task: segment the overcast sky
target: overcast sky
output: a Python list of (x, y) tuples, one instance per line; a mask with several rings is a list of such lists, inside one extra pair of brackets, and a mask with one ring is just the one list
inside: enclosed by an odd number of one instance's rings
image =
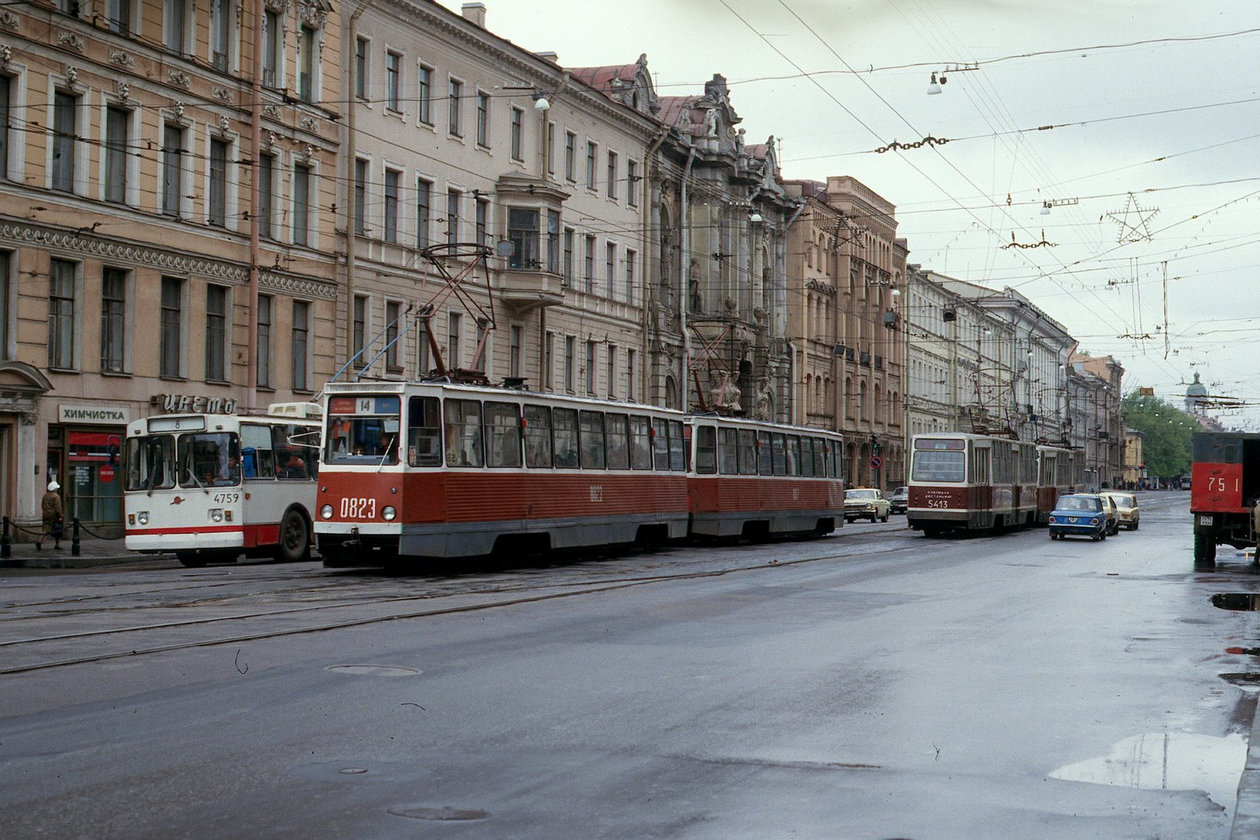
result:
[[(829, 175), (852, 175), (894, 203), (912, 264), (996, 288), (1013, 286), (1068, 329), (1092, 355), (1113, 354), (1126, 368), (1125, 391), (1145, 385), (1177, 403), (1196, 371), (1213, 395), (1243, 399), (1252, 405), (1218, 415), (1229, 425), (1260, 432), (1260, 283), (1255, 278), (1260, 252), (1260, 2), (1063, 0), (665, 0), (485, 0), (488, 29), (530, 51), (554, 51), (567, 67), (630, 63), (646, 52), (659, 95), (696, 94), (715, 72), (726, 76), (749, 143), (776, 137), (784, 177), (823, 180)], [(876, 154), (879, 147), (920, 141), (929, 136), (950, 142)], [(940, 95), (927, 95), (931, 72), (947, 76)], [(1048, 216), (1040, 212), (1045, 201), (1057, 203)]]

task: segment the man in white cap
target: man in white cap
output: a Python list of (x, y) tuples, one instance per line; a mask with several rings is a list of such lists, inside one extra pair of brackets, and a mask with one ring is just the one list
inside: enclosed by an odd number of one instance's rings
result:
[(60, 486), (55, 480), (48, 483), (47, 490), (41, 500), (41, 508), (43, 532), (35, 542), (36, 550), (42, 549), (42, 541), (45, 536), (52, 535), (55, 541), (54, 549), (60, 550), (60, 541), (62, 534), (62, 525), (63, 515), (62, 502), (58, 492)]

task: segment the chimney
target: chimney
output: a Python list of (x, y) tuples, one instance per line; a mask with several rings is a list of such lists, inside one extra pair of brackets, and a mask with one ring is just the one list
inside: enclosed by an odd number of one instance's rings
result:
[(551, 63), (558, 65), (558, 54), (553, 51), (544, 51), (535, 53), (536, 56)]
[(464, 18), (480, 28), (485, 28), (486, 11), (486, 7), (484, 3), (476, 2), (471, 3), (464, 3), (461, 8), (462, 15)]

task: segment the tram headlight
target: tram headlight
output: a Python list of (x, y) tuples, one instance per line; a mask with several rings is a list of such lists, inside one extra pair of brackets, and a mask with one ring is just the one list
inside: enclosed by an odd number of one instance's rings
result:
[(209, 509), (209, 517), (212, 522), (219, 523), (223, 521), (223, 513), (222, 509)]
[(137, 514), (136, 519), (139, 525), (143, 526), (147, 526), (149, 523), (149, 511), (142, 511)]
[(332, 506), (329, 504), (325, 504), (320, 509), (320, 517), (325, 520), (329, 520), (332, 519), (334, 511)]
[(387, 521), (393, 521), (396, 517), (396, 509), (392, 506), (385, 506), (382, 511), (382, 516)]

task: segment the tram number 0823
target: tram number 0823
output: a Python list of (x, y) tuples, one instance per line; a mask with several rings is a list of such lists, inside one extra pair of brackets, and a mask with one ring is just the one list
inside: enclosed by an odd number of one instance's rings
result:
[(344, 519), (374, 519), (376, 515), (376, 500), (372, 498), (354, 497), (343, 497), (340, 502), (340, 517)]

